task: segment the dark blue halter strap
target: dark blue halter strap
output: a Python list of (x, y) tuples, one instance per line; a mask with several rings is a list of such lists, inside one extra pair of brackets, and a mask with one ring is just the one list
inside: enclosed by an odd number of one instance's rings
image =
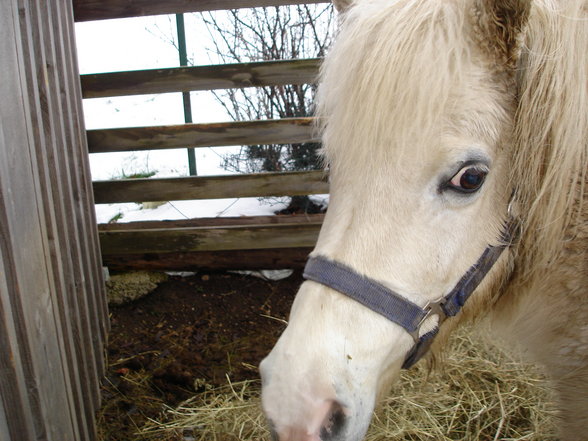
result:
[(359, 274), (346, 265), (318, 256), (309, 258), (303, 274), (304, 278), (317, 282), (343, 293), (402, 327), (410, 333), (416, 332), (421, 322), (427, 314), (425, 310), (401, 297), (400, 295), (374, 280)]
[[(503, 244), (487, 247), (478, 260), (466, 273), (449, 293), (435, 302), (431, 302), (423, 308), (413, 303), (387, 287), (368, 277), (355, 272), (352, 268), (321, 256), (313, 256), (309, 258), (303, 274), (303, 278), (322, 284), (348, 296), (370, 309), (402, 327), (414, 338), (415, 344), (403, 364), (403, 368), (407, 369), (425, 355), (439, 330), (439, 327), (446, 317), (455, 316), (461, 309), (467, 300), (478, 286), (510, 242), (510, 228), (505, 228)], [(434, 329), (420, 336), (420, 327), (426, 319), (434, 315), (438, 316), (438, 324)]]

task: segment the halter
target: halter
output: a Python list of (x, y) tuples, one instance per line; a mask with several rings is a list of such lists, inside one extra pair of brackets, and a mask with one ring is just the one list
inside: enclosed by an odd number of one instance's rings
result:
[[(426, 354), (445, 319), (456, 315), (493, 266), (504, 250), (511, 244), (514, 228), (513, 223), (508, 223), (503, 230), (501, 244), (488, 246), (477, 261), (462, 277), (453, 289), (446, 295), (434, 301), (430, 302), (423, 308), (408, 300), (397, 293), (374, 280), (358, 273), (346, 265), (333, 261), (321, 256), (310, 257), (304, 269), (303, 277), (331, 288), (350, 297), (402, 327), (413, 337), (414, 344), (403, 364), (402, 369), (409, 369)], [(438, 316), (438, 322), (434, 329), (420, 336), (421, 326), (432, 316)]]

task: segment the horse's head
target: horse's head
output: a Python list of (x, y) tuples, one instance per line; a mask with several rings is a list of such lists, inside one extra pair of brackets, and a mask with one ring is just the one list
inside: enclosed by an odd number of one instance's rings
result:
[[(515, 108), (516, 57), (529, 6), (525, 1), (456, 0), (452, 1), (397, 0), (358, 0), (343, 13), (340, 35), (323, 67), (319, 92), (319, 114), (323, 120), (324, 153), (330, 170), (331, 194), (329, 209), (313, 254), (353, 269), (352, 281), (363, 274), (420, 308), (447, 295), (490, 245), (499, 245), (512, 190), (508, 179), (509, 151)], [(293, 305), (288, 327), (261, 366), (264, 410), (278, 441), (360, 440), (365, 435), (378, 395), (386, 391), (415, 344), (415, 338), (406, 329), (326, 284), (308, 281), (302, 285)], [(503, 259), (495, 265), (481, 287), (489, 288), (504, 265)], [(417, 331), (421, 335), (436, 327), (439, 316), (431, 315)], [(483, 297), (476, 291), (465, 309), (480, 308)], [(450, 326), (452, 319), (442, 326), (442, 333)]]

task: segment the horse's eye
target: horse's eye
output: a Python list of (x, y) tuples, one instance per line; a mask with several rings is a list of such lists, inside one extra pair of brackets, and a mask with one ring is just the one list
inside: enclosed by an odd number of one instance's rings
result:
[(464, 167), (456, 174), (452, 177), (448, 184), (448, 187), (464, 193), (472, 193), (478, 190), (484, 182), (485, 178), (488, 173), (488, 169), (478, 166), (467, 165), (469, 166)]

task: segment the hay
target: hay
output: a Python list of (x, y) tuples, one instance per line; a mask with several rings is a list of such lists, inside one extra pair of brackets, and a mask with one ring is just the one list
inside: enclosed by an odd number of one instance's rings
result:
[[(439, 369), (430, 374), (423, 362), (408, 372), (402, 372), (400, 380), (375, 413), (366, 441), (399, 440), (433, 440), (546, 441), (555, 439), (550, 396), (540, 374), (530, 366), (519, 363), (495, 348), (473, 343), (467, 328), (453, 338), (451, 347)], [(219, 389), (210, 389), (173, 409), (167, 409), (161, 421), (152, 421), (142, 429), (142, 434), (156, 439), (175, 434), (178, 440), (199, 441), (270, 440), (259, 405), (260, 385), (256, 380), (229, 384)]]
[(260, 409), (260, 381), (245, 381), (237, 383), (230, 383), (226, 386), (215, 389), (211, 388), (205, 392), (185, 402), (180, 406), (174, 409), (168, 409), (165, 414), (166, 423), (153, 421), (143, 429), (142, 433), (153, 435), (153, 439), (158, 439), (163, 434), (171, 432), (180, 436), (178, 440), (195, 441), (202, 441), (270, 440), (269, 434), (265, 426), (265, 420)]

